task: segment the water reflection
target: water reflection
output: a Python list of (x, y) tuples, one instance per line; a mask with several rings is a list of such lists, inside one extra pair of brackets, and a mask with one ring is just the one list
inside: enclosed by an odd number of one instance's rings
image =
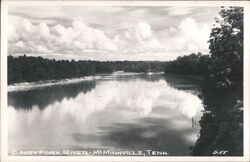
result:
[(61, 101), (65, 98), (75, 98), (80, 92), (82, 93), (86, 93), (90, 91), (94, 88), (95, 88), (95, 82), (93, 81), (83, 81), (85, 82), (75, 84), (61, 85), (53, 86), (49, 87), (45, 87), (37, 89), (27, 91), (11, 92), (8, 93), (8, 104), (17, 109), (31, 109), (33, 105), (37, 105), (39, 109), (43, 109), (47, 106), (54, 103), (56, 101)]
[[(116, 149), (120, 148), (135, 149), (148, 149), (167, 150), (173, 155), (188, 155), (190, 151), (188, 147), (193, 145), (197, 137), (199, 127), (192, 125), (192, 120), (198, 121), (200, 117), (201, 101), (197, 96), (188, 92), (192, 87), (186, 90), (179, 90), (173, 87), (180, 83), (175, 83), (171, 84), (165, 81), (163, 77), (142, 75), (138, 76), (105, 76), (101, 79), (94, 82), (83, 82), (79, 84), (56, 87), (52, 87), (45, 89), (14, 93), (9, 93), (9, 149), (71, 149), (94, 148), (111, 148)], [(30, 109), (30, 111), (17, 111), (17, 109), (21, 110), (26, 109)]]
[(135, 150), (147, 149), (156, 150), (166, 150), (173, 155), (188, 155), (188, 147), (191, 143), (189, 139), (185, 139), (181, 134), (185, 135), (192, 134), (193, 130), (189, 127), (179, 130), (175, 128), (171, 120), (163, 118), (149, 117), (138, 119), (137, 123), (129, 124), (124, 124), (122, 123), (114, 125), (112, 128), (107, 128), (104, 130), (108, 130), (109, 134), (105, 136), (103, 140), (106, 145), (112, 144), (118, 147), (121, 146)]
[(178, 75), (172, 74), (167, 74), (165, 77), (165, 79), (167, 82), (169, 86), (173, 86), (175, 88), (180, 90), (184, 90), (191, 93), (196, 94), (200, 91), (200, 86), (199, 86), (201, 78), (197, 77), (189, 76)]
[(122, 74), (118, 75), (120, 74), (110, 75), (102, 75), (102, 80), (122, 81), (126, 81), (124, 82), (131, 81), (136, 81), (141, 80), (153, 82), (156, 82), (160, 80), (163, 80), (164, 76), (163, 74), (157, 74), (149, 75), (142, 73), (138, 73), (136, 74), (132, 74), (128, 75), (130, 74), (124, 75)]

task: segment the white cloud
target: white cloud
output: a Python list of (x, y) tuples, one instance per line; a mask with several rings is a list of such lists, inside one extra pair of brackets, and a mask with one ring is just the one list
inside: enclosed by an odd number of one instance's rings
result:
[(114, 58), (118, 60), (125, 59), (148, 60), (156, 58), (159, 60), (169, 60), (187, 54), (200, 51), (204, 53), (208, 52), (208, 46), (207, 41), (209, 37), (210, 29), (208, 25), (212, 25), (214, 19), (220, 8), (216, 7), (198, 7), (180, 6), (158, 7), (140, 6), (136, 7), (132, 6), (60, 6), (34, 6), (10, 6), (8, 9), (8, 32), (9, 50), (10, 54), (23, 53), (37, 55), (39, 54), (45, 57), (45, 53), (50, 54), (51, 57), (59, 54), (65, 58), (87, 58), (99, 59)]
[[(79, 52), (84, 49), (109, 50), (116, 50), (116, 45), (111, 41), (113, 40), (109, 38), (100, 30), (88, 27), (82, 20), (77, 19), (72, 22), (72, 26), (68, 27), (63, 26), (59, 24), (54, 26), (50, 27), (45, 23), (41, 23), (37, 25), (32, 24), (28, 19), (24, 19), (21, 21), (15, 21), (15, 26), (9, 23), (9, 31), (8, 35), (9, 47), (9, 53), (20, 53), (24, 52), (31, 53), (56, 53)], [(20, 42), (23, 42), (21, 47)]]
[(148, 23), (143, 22), (139, 22), (131, 31), (130, 29), (130, 33), (127, 33), (127, 35), (129, 38), (132, 37), (132, 40), (135, 36), (135, 39), (142, 40), (150, 39), (152, 34), (151, 33), (151, 29), (150, 25), (146, 24)]
[(19, 38), (17, 33), (16, 32), (14, 26), (10, 24), (8, 24), (8, 38), (9, 42), (13, 42), (18, 41)]
[(193, 18), (189, 17), (187, 17), (181, 21), (178, 27), (171, 27), (168, 31), (167, 35), (171, 35), (173, 37), (170, 37), (166, 43), (166, 45), (170, 50), (171, 48), (169, 47), (179, 47), (177, 48), (172, 48), (173, 51), (177, 51), (181, 52), (186, 51), (186, 53), (199, 52), (207, 52), (208, 50), (208, 44), (207, 42), (209, 38), (210, 30), (209, 26), (205, 24), (198, 24)]
[(191, 7), (185, 7), (179, 6), (177, 7), (171, 7), (167, 8), (167, 12), (168, 11), (170, 16), (179, 16), (186, 15), (190, 13), (191, 13), (193, 8)]
[(118, 42), (123, 45), (123, 50), (125, 53), (130, 52), (134, 52), (136, 53), (157, 51), (161, 51), (165, 50), (163, 46), (159, 43), (157, 39), (153, 37), (152, 31), (150, 25), (144, 22), (139, 22), (139, 23), (130, 28), (126, 31), (124, 35), (119, 35), (121, 36), (116, 37), (116, 42)]
[(110, 53), (114, 52), (127, 53), (131, 53), (146, 52), (163, 50), (164, 49), (160, 43), (154, 38), (152, 33), (151, 26), (145, 22), (141, 22), (129, 28), (124, 32), (119, 35), (117, 35), (113, 38), (109, 37), (101, 30), (89, 27), (83, 20), (82, 18), (77, 18), (72, 22), (71, 26), (67, 27), (60, 24), (55, 25), (50, 27), (44, 22), (36, 25), (31, 23), (28, 19), (24, 19), (20, 21), (19, 19), (14, 21), (15, 27), (10, 20), (9, 29), (9, 33), (8, 37), (9, 43), (9, 53), (13, 54), (18, 53), (45, 53), (80, 54), (89, 53), (91, 50), (94, 54), (96, 51), (109, 51)]

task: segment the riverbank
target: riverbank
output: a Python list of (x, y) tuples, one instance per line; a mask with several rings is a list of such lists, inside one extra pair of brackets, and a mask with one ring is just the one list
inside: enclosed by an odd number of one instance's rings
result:
[(8, 92), (21, 91), (29, 90), (32, 89), (45, 87), (50, 86), (59, 85), (70, 84), (77, 83), (83, 81), (88, 81), (92, 80), (99, 79), (102, 77), (98, 75), (99, 76), (88, 76), (77, 78), (66, 79), (58, 80), (50, 80), (34, 82), (26, 82), (16, 83), (9, 85), (8, 86)]
[[(58, 80), (47, 80), (32, 82), (27, 82), (15, 83), (8, 85), (8, 92), (23, 91), (39, 88), (51, 86), (60, 85), (71, 84), (80, 82), (85, 81), (89, 81), (93, 80), (100, 79), (106, 76), (107, 74), (102, 74), (93, 76), (88, 76), (77, 78), (64, 79)], [(107, 75), (120, 76), (124, 76), (137, 75), (142, 75), (146, 73), (123, 72), (116, 72), (112, 73)], [(149, 75), (155, 75), (160, 74), (162, 73), (154, 72), (156, 73), (148, 74)]]

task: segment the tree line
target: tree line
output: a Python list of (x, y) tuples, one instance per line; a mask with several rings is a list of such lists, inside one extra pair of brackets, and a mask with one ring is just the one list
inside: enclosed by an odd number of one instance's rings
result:
[(205, 76), (208, 72), (208, 67), (210, 60), (210, 56), (208, 55), (204, 55), (200, 52), (196, 54), (194, 53), (193, 53), (189, 55), (181, 56), (177, 57), (177, 59), (172, 61), (167, 62), (165, 66), (165, 70), (164, 70), (166, 74), (168, 73), (179, 74), (183, 74), (188, 75), (186, 74), (193, 75), (200, 75)]
[(87, 60), (89, 61), (62, 60), (48, 59), (40, 57), (33, 57), (24, 55), (18, 57), (14, 57), (10, 55), (8, 58), (8, 84), (23, 82), (31, 82), (36, 81), (51, 80), (55, 79), (56, 80), (70, 78), (75, 78), (80, 77), (100, 74), (107, 73), (111, 73), (116, 71), (133, 72), (155, 72), (164, 71), (165, 62), (155, 61), (106, 61), (104, 62)]
[(192, 54), (180, 57), (173, 61), (167, 61), (163, 62), (159, 61), (107, 61), (103, 62), (99, 61), (83, 60), (78, 61), (72, 60), (61, 60), (49, 59), (41, 57), (35, 57), (23, 55), (18, 57), (8, 56), (8, 84), (23, 82), (41, 81), (46, 80), (73, 78), (100, 74), (107, 73), (111, 73), (116, 71), (133, 72), (160, 72), (165, 71), (165, 73), (184, 74), (199, 75), (203, 75), (207, 73), (207, 69), (209, 61), (209, 55), (204, 55), (200, 53), (196, 54)]

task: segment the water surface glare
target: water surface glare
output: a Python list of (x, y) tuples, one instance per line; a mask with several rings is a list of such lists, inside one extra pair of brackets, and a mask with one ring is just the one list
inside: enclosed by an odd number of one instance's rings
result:
[(199, 127), (198, 122), (201, 116), (202, 102), (197, 96), (197, 86), (196, 84), (181, 78), (170, 77), (165, 79), (164, 75), (127, 75), (123, 76), (115, 75), (103, 75), (101, 79), (90, 81), (84, 81), (79, 83), (47, 87), (26, 91), (12, 92), (8, 92), (8, 148), (10, 152), (14, 149), (19, 150), (81, 150), (85, 149), (140, 150), (144, 151), (148, 149), (160, 151), (166, 151), (171, 155), (189, 155), (190, 151), (189, 147), (194, 145), (199, 131)]

